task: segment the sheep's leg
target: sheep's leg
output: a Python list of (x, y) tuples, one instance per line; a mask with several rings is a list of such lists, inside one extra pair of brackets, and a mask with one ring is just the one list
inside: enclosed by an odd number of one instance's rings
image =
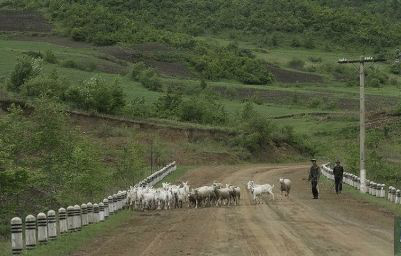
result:
[(274, 202), (274, 193), (270, 191), (269, 192), (269, 193), (272, 197)]

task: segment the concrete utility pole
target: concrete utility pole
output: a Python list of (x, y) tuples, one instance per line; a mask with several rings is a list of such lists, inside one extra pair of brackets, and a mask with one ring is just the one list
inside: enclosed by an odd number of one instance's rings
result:
[(373, 62), (382, 62), (386, 60), (384, 59), (369, 57), (361, 56), (359, 60), (348, 60), (344, 58), (339, 60), (338, 63), (341, 64), (355, 63), (359, 63), (360, 87), (360, 183), (361, 181), (360, 189), (361, 193), (367, 193), (366, 180), (365, 154), (365, 136), (366, 138), (365, 131), (365, 94), (364, 90), (365, 86), (365, 74), (364, 69), (365, 63)]

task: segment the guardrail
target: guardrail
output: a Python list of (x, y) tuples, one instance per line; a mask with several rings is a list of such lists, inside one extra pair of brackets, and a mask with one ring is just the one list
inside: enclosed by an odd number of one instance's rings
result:
[[(396, 204), (401, 204), (401, 190), (396, 188), (392, 186), (389, 186), (386, 193), (386, 185), (374, 182), (375, 181), (366, 180), (367, 194), (371, 195), (378, 198), (385, 198), (389, 201)], [(343, 183), (351, 186), (359, 190), (360, 188), (360, 178), (357, 176), (347, 172), (344, 172), (343, 179)], [(329, 166), (330, 162), (326, 164), (322, 165), (322, 174), (329, 179), (334, 180), (334, 176), (333, 171)]]
[[(26, 216), (24, 223), (20, 217), (14, 217), (11, 221), (11, 235), (12, 255), (20, 255), (24, 250), (32, 250), (39, 244), (46, 244), (51, 241), (57, 239), (57, 236), (78, 232), (86, 226), (105, 221), (113, 215), (122, 210), (127, 208), (127, 189), (108, 196), (98, 203), (93, 204), (90, 202), (58, 209), (57, 213), (53, 210), (49, 210), (46, 214), (42, 212), (36, 215), (30, 215)], [(135, 186), (153, 186), (171, 173), (176, 170), (176, 163), (172, 162), (158, 171), (142, 180)], [(25, 235), (22, 234), (24, 230)]]

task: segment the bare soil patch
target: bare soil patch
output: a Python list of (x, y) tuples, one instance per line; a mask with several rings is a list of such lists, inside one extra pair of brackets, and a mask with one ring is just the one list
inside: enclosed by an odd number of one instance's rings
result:
[(289, 70), (283, 69), (269, 64), (268, 68), (272, 73), (277, 81), (283, 83), (321, 83), (323, 82), (323, 78), (319, 75), (311, 74), (300, 72)]
[(52, 27), (48, 21), (42, 16), (38, 13), (33, 12), (29, 11), (7, 10), (0, 10), (0, 31), (11, 31), (34, 32), (51, 32)]
[[(349, 110), (359, 110), (359, 99), (356, 93), (354, 98), (349, 97), (345, 98), (338, 94), (329, 92), (303, 92), (266, 89), (248, 88), (231, 88), (223, 86), (214, 86), (213, 90), (220, 95), (224, 97), (238, 99), (249, 99), (256, 98), (265, 103), (269, 103), (289, 105), (297, 105), (310, 106), (314, 101), (318, 101), (319, 107), (328, 107), (328, 104), (336, 109)], [(385, 109), (392, 108), (398, 105), (399, 100), (398, 97), (394, 97), (373, 95), (366, 95), (366, 107), (368, 111), (376, 111), (379, 109)]]

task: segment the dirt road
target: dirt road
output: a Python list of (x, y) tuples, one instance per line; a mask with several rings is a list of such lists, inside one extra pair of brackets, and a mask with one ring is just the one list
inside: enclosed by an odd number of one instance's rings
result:
[[(307, 166), (293, 165), (280, 165), (276, 166), (262, 165), (247, 166), (224, 166), (199, 168), (187, 174), (183, 179), (195, 186), (209, 184), (214, 180), (241, 185), (242, 195), (240, 206), (216, 208), (188, 209), (139, 213), (134, 213), (131, 219), (105, 236), (97, 238), (94, 242), (76, 253), (75, 256), (92, 255), (122, 255), (126, 256), (165, 255), (287, 255), (393, 255), (393, 215), (368, 203), (359, 202), (347, 195), (336, 196), (329, 186), (320, 187), (321, 200), (312, 200), (308, 183), (301, 179), (306, 176)], [(259, 183), (275, 183), (276, 201), (266, 200), (265, 204), (253, 205), (245, 187), (246, 182), (251, 179)], [(281, 175), (293, 180), (292, 192), (289, 199), (279, 196), (278, 179)]]

